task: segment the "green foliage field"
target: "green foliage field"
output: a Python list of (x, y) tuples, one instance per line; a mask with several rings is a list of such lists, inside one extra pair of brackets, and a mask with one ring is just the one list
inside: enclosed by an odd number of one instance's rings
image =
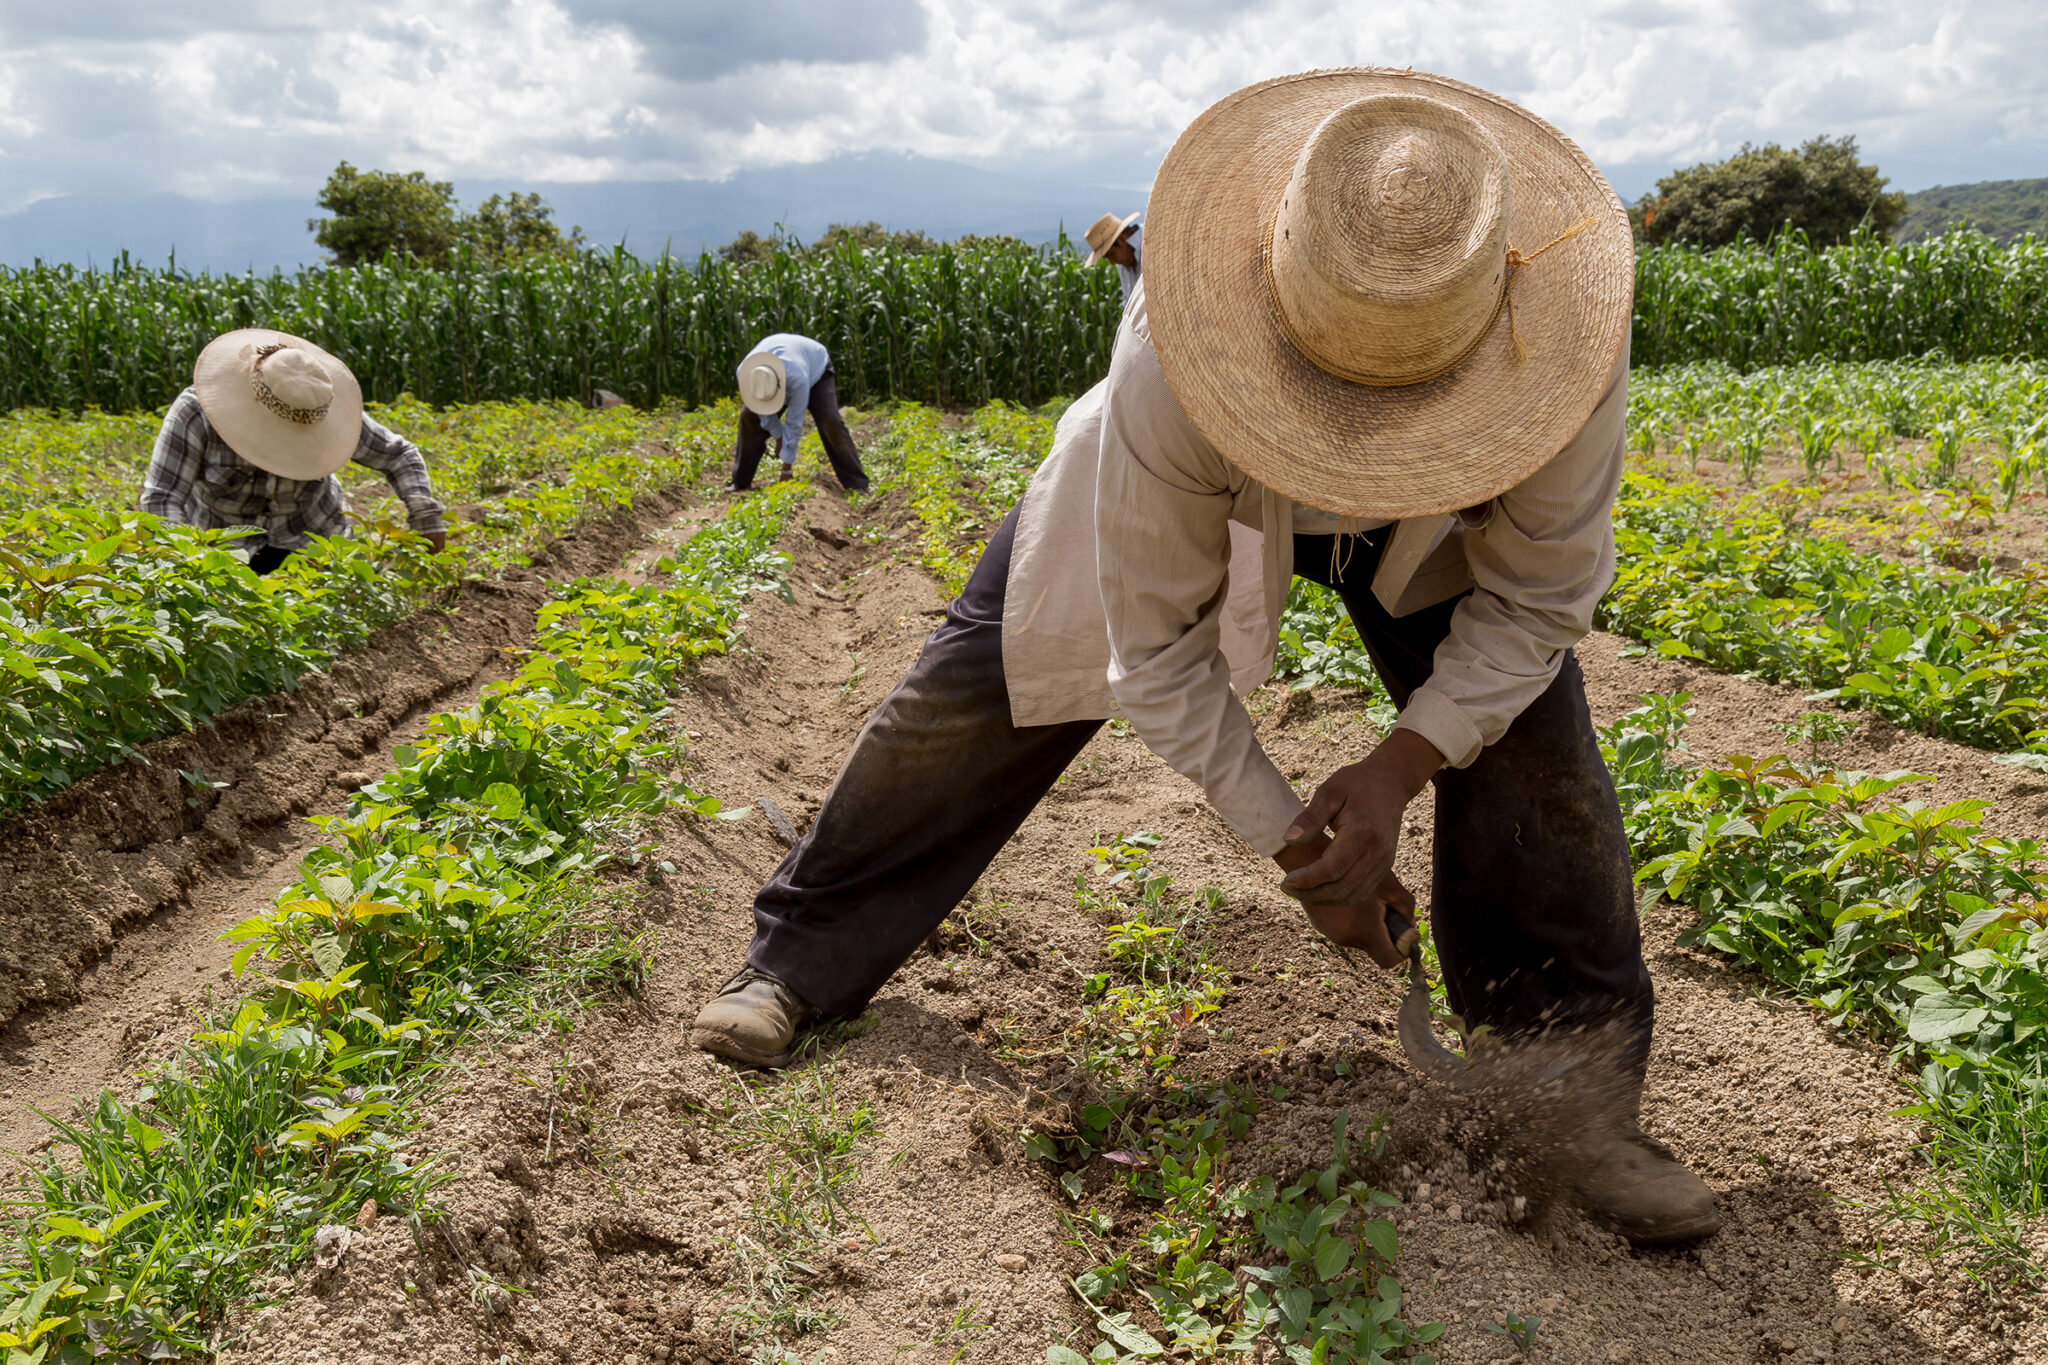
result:
[(718, 408), (685, 417), (497, 404), (440, 413), (406, 402), (385, 414), (435, 452), (436, 486), (448, 502), (483, 501), (478, 522), (460, 521), (451, 553), (428, 554), (424, 541), (372, 508), (355, 538), (319, 540), (272, 575), (256, 579), (225, 546), (225, 533), (199, 531), (130, 511), (140, 473), (115, 464), (114, 451), (133, 461), (144, 423), (100, 416), (68, 424), (31, 415), (0, 422), (0, 606), (0, 813), (58, 791), (152, 739), (202, 722), (245, 699), (277, 691), (363, 644), (373, 630), (401, 619), (469, 573), (488, 570), (589, 518), (624, 506), (656, 487), (692, 479), (723, 458), (732, 416)]
[[(865, 250), (849, 237), (831, 250), (773, 253), (750, 263), (604, 252), (545, 254), (494, 267), (459, 253), (449, 268), (377, 264), (261, 276), (196, 274), (121, 261), (105, 271), (46, 265), (0, 270), (0, 409), (127, 412), (165, 406), (189, 380), (194, 356), (216, 333), (239, 326), (271, 325), (308, 337), (346, 359), (374, 400), (411, 394), (436, 405), (512, 399), (589, 401), (604, 388), (642, 406), (707, 403), (731, 395), (736, 361), (764, 334), (788, 330), (815, 336), (831, 349), (841, 397), (867, 407), (895, 399), (960, 406), (1000, 399), (1032, 406), (1084, 390), (1105, 372), (1122, 302), (1113, 270), (1085, 269), (1065, 241), (1042, 253), (995, 241)], [(2040, 354), (2048, 334), (2048, 247), (2030, 239), (2005, 248), (1967, 232), (1893, 247), (1866, 239), (1821, 251), (1786, 233), (1770, 247), (1650, 248), (1638, 260), (1633, 359), (1638, 366), (1716, 359), (1742, 368), (1815, 359), (1886, 359), (1940, 352), (1953, 359)]]
[[(522, 1029), (597, 992), (637, 989), (647, 949), (605, 914), (605, 892), (589, 874), (615, 858), (637, 824), (670, 809), (730, 815), (674, 774), (685, 741), (658, 723), (680, 675), (736, 638), (748, 596), (781, 583), (787, 560), (772, 547), (790, 510), (811, 488), (794, 480), (746, 503), (700, 532), (645, 585), (579, 580), (546, 609), (517, 677), (486, 689), (472, 708), (435, 717), (419, 744), (398, 751), (396, 770), (361, 792), (273, 906), (228, 934), (247, 996), (146, 1076), (132, 1100), (106, 1093), (79, 1119), (57, 1125), (52, 1152), (34, 1165), (27, 1199), (10, 1214), (11, 1247), (0, 1258), (0, 1343), (20, 1360), (161, 1359), (204, 1350), (228, 1305), (247, 1298), (264, 1277), (303, 1258), (319, 1225), (350, 1222), (367, 1198), (391, 1214), (418, 1216), (439, 1178), (406, 1151), (405, 1134), (454, 1045), (476, 1032)], [(472, 1295), (505, 1293), (472, 1271)]]
[(732, 395), (737, 362), (762, 335), (788, 330), (815, 336), (830, 348), (841, 400), (866, 405), (892, 398), (959, 404), (1001, 397), (1035, 404), (1088, 387), (1105, 369), (1122, 302), (1114, 270), (1086, 270), (1070, 248), (1044, 254), (997, 245), (950, 245), (928, 252), (864, 251), (849, 241), (835, 250), (776, 255), (747, 266), (665, 255), (646, 261), (621, 251), (536, 256), (500, 267), (474, 266), (462, 255), (449, 270), (381, 263), (267, 276), (215, 276), (119, 263), (105, 272), (47, 265), (0, 270), (0, 409), (160, 409), (189, 382), (195, 356), (212, 336), (237, 326), (270, 325), (309, 338), (347, 360), (369, 398), (389, 401), (406, 392), (438, 406), (498, 399), (590, 401), (601, 387), (649, 409), (669, 400), (695, 406)]

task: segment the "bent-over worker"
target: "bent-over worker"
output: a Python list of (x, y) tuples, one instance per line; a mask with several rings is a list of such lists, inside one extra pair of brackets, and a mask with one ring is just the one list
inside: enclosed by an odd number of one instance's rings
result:
[[(1436, 794), (1430, 919), (1452, 1009), (1505, 1040), (1620, 1035), (1626, 1083), (1619, 1105), (1572, 1140), (1579, 1200), (1639, 1244), (1689, 1242), (1719, 1227), (1712, 1192), (1636, 1121), (1654, 1014), (1624, 831), (1573, 654), (1614, 571), (1611, 509), (1621, 473), (1634, 256), (1626, 210), (1585, 155), (1538, 118), (1481, 89), (1416, 73), (1363, 69), (1284, 77), (1230, 95), (1187, 128), (1160, 169), (1151, 200), (1152, 260), (1119, 329), (1108, 377), (1063, 415), (1052, 450), (908, 674), (863, 728), (814, 822), (757, 895), (747, 962), (694, 1021), (698, 1046), (753, 1065), (778, 1065), (808, 1020), (857, 1014), (972, 884), (1106, 718), (1118, 712), (1157, 755), (1196, 783), (1251, 848), (1273, 859), (1317, 930), (1396, 966), (1386, 910), (1415, 903), (1391, 872), (1406, 806), (1428, 785)], [(1296, 575), (1339, 592), (1401, 717), (1372, 752), (1326, 777), (1305, 806), (1261, 746), (1241, 699), (1271, 672), (1281, 606)]]
[(1105, 214), (1087, 229), (1084, 237), (1090, 248), (1090, 254), (1085, 264), (1091, 267), (1102, 261), (1108, 261), (1116, 267), (1126, 307), (1141, 277), (1142, 227), (1140, 223), (1141, 214), (1134, 213), (1120, 219), (1114, 214)]
[(381, 472), (408, 510), (408, 524), (439, 552), (447, 545), (443, 505), (434, 498), (423, 455), (414, 444), (365, 415), (359, 386), (345, 363), (306, 340), (270, 329), (244, 329), (223, 334), (207, 345), (196, 362), (193, 383), (173, 401), (156, 439), (140, 497), (140, 510), (167, 520), (209, 529), (254, 525), (264, 534), (246, 537), (251, 570), (266, 575), (313, 538), (348, 535), (347, 498), (333, 474), (351, 460)]
[(816, 340), (796, 334), (774, 334), (762, 339), (738, 366), (737, 377), (742, 403), (733, 471), (726, 488), (737, 493), (750, 488), (762, 456), (773, 438), (781, 467), (778, 479), (790, 478), (797, 455), (806, 410), (815, 419), (827, 456), (844, 490), (866, 491), (870, 484), (836, 399), (836, 384), (827, 347)]

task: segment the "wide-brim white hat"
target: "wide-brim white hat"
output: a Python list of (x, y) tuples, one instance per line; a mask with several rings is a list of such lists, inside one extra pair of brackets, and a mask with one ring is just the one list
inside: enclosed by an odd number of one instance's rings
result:
[(363, 402), (358, 382), (344, 363), (315, 344), (279, 330), (241, 329), (218, 336), (203, 349), (195, 365), (193, 385), (208, 422), (235, 453), (254, 466), (281, 477), (308, 482), (328, 477), (348, 462), (360, 444)]
[(1506, 100), (1464, 83), (1412, 71), (1349, 68), (1282, 77), (1228, 95), (1186, 128), (1160, 167), (1147, 208), (1145, 282), (1151, 334), (1164, 375), (1194, 424), (1237, 467), (1292, 499), (1348, 517), (1403, 518), (1473, 507), (1511, 488), (1552, 458), (1587, 421), (1622, 358), (1631, 328), (1634, 250), (1626, 209), (1591, 161), (1554, 127)]
[(1120, 219), (1114, 214), (1105, 214), (1088, 228), (1083, 237), (1092, 248), (1085, 264), (1091, 266), (1100, 261), (1104, 255), (1120, 238), (1125, 230), (1138, 220), (1142, 214), (1135, 212)]
[(744, 358), (737, 370), (738, 389), (742, 403), (758, 415), (771, 415), (782, 410), (786, 403), (786, 370), (781, 356), (764, 351), (750, 354)]

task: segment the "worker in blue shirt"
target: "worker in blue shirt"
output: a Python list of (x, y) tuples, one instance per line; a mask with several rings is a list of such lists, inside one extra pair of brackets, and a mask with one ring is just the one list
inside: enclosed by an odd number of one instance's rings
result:
[(782, 479), (789, 478), (797, 455), (805, 411), (811, 413), (838, 481), (848, 491), (867, 491), (870, 484), (837, 403), (835, 382), (828, 351), (821, 342), (796, 334), (773, 334), (761, 340), (741, 361), (736, 375), (742, 402), (734, 467), (727, 488), (735, 492), (748, 490), (771, 437), (776, 443)]

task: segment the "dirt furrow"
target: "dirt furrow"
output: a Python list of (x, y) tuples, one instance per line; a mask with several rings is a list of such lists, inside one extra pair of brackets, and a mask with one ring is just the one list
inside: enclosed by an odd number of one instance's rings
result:
[[(1230, 969), (1231, 994), (1191, 1044), (1210, 1073), (1283, 1079), (1289, 1095), (1266, 1101), (1231, 1177), (1324, 1165), (1336, 1112), (1386, 1116), (1388, 1148), (1367, 1174), (1400, 1196), (1407, 1317), (1446, 1322), (1445, 1362), (1507, 1360), (1508, 1340), (1485, 1329), (1510, 1311), (1544, 1316), (1534, 1361), (2017, 1361), (2048, 1352), (2033, 1306), (1999, 1307), (1915, 1263), (1872, 1272), (1841, 1253), (1871, 1247), (1869, 1206), (1919, 1171), (1899, 1089), (1880, 1051), (1845, 1041), (1711, 957), (1675, 947), (1681, 912), (1655, 910), (1646, 929), (1661, 1006), (1645, 1123), (1699, 1168), (1720, 1192), (1727, 1229), (1697, 1250), (1639, 1253), (1565, 1209), (1514, 1219), (1515, 1176), (1492, 1168), (1503, 1134), (1410, 1073), (1391, 1038), (1394, 982), (1351, 978), (1193, 788), (1131, 738), (1105, 729), (983, 878), (965, 921), (934, 935), (854, 1026), (830, 1033), (796, 1072), (747, 1085), (684, 1042), (686, 1023), (744, 951), (751, 894), (784, 853), (764, 823), (672, 822), (661, 834), (674, 871), (642, 893), (661, 943), (640, 999), (591, 1010), (570, 1034), (468, 1053), (464, 1083), (438, 1102), (419, 1143), (447, 1163), (447, 1231), (418, 1246), (398, 1220), (376, 1220), (341, 1269), (241, 1322), (222, 1359), (676, 1361), (746, 1359), (770, 1322), (804, 1361), (1028, 1361), (1087, 1322), (1065, 1279), (1089, 1266), (1062, 1219), (1074, 1207), (1017, 1140), (1049, 1065), (1080, 1011), (1084, 976), (1102, 965), (1102, 925), (1074, 906), (1086, 847), (1115, 831), (1155, 830), (1176, 885), (1223, 891), (1212, 955)], [(840, 550), (796, 524), (784, 545), (798, 556), (794, 604), (761, 599), (740, 655), (708, 664), (677, 706), (696, 736), (697, 785), (731, 801), (771, 795), (803, 825), (814, 813), (849, 740), (938, 619), (940, 599), (926, 576), (858, 543)], [(1598, 636), (1583, 651), (1598, 719), (1613, 720), (1644, 690), (1694, 690), (1693, 753), (1753, 752), (1803, 708), (1797, 692), (1622, 653)], [(857, 1156), (833, 1234), (791, 1270), (766, 1250), (800, 1183), (761, 1133), (777, 1117), (844, 1134)], [(1261, 732), (1285, 770), (1305, 788), (1376, 737), (1354, 698), (1267, 688), (1251, 701)], [(1845, 743), (1842, 762), (1942, 772), (1945, 791), (1995, 790), (2020, 820), (2040, 793), (1976, 753), (1866, 726)], [(1104, 1211), (1127, 1246), (1151, 1221), (1099, 1162), (1079, 1204)], [(1427, 802), (1414, 810), (1399, 867), (1426, 888)], [(800, 519), (843, 532), (845, 509), (819, 498)], [(883, 508), (889, 536), (906, 534), (901, 508)], [(480, 1272), (520, 1293), (480, 1291)]]

